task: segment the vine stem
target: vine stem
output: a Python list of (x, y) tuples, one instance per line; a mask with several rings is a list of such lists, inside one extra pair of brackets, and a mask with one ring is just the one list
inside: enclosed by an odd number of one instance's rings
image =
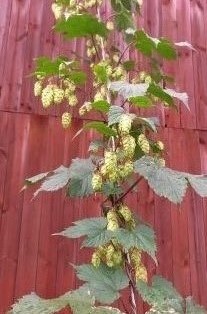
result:
[[(126, 271), (129, 279), (130, 289), (130, 302), (132, 313), (133, 314), (137, 314), (136, 294), (136, 290), (133, 279), (133, 276), (131, 272), (131, 262), (129, 253), (127, 253), (126, 256)], [(118, 204), (121, 200), (123, 200), (128, 193), (137, 185), (142, 178), (139, 178), (139, 179), (135, 181), (133, 185), (118, 199), (116, 199), (112, 198), (111, 202), (113, 207)], [(105, 62), (106, 58), (106, 52), (105, 50), (103, 38), (101, 37), (100, 41), (101, 45), (101, 50), (102, 58)], [(125, 53), (129, 48), (131, 44), (131, 42), (122, 53), (119, 59), (118, 64), (119, 65)], [(116, 150), (115, 139), (116, 138), (112, 137), (112, 150), (114, 151)], [(109, 103), (111, 102), (111, 96), (109, 91), (107, 90), (106, 96)], [(97, 4), (97, 16), (100, 20), (101, 18), (101, 14), (99, 8)]]
[(128, 252), (126, 255), (127, 264), (129, 265), (126, 265), (126, 270), (129, 280), (130, 285), (130, 289), (131, 301), (130, 299), (131, 306), (133, 313), (133, 314), (137, 314), (137, 307), (135, 293), (136, 295), (136, 289), (134, 285), (130, 268), (127, 266), (132, 264), (131, 263), (130, 257)]
[(135, 186), (142, 180), (142, 177), (141, 177), (137, 179), (128, 189), (125, 193), (120, 196), (120, 198), (118, 198), (116, 202), (117, 204), (123, 200), (127, 195), (130, 191), (132, 191)]

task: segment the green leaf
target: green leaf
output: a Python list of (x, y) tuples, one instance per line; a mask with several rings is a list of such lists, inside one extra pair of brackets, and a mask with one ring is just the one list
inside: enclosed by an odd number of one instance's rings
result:
[(197, 305), (191, 297), (187, 297), (189, 298), (186, 298), (186, 314), (194, 314), (192, 313), (201, 314), (207, 314), (207, 312), (204, 308), (204, 307)]
[(73, 84), (80, 85), (81, 85), (85, 83), (86, 81), (86, 77), (87, 79), (86, 73), (82, 71), (70, 71), (68, 74), (69, 79), (75, 83)]
[(136, 123), (148, 126), (153, 132), (157, 132), (157, 126), (161, 125), (159, 123), (159, 119), (155, 117), (146, 118), (142, 117), (137, 117), (135, 120)]
[(66, 186), (70, 178), (70, 169), (63, 166), (61, 166), (50, 173), (52, 174), (48, 176), (47, 176), (43, 183), (41, 185), (39, 189), (34, 193), (34, 197), (36, 197), (39, 193), (40, 192), (44, 191), (49, 192), (56, 191)]
[(151, 56), (151, 55), (153, 51), (156, 47), (156, 46), (153, 40), (142, 30), (135, 32), (135, 47), (142, 53), (147, 56)]
[(188, 181), (191, 186), (196, 192), (196, 193), (202, 197), (207, 197), (207, 176), (205, 175), (196, 175), (186, 174), (186, 177)]
[(143, 96), (145, 96), (146, 93), (149, 88), (149, 84), (144, 83), (136, 84), (131, 84), (127, 82), (123, 81), (114, 81), (116, 82), (111, 82), (109, 85), (109, 89), (116, 92), (122, 96), (123, 96), (124, 99), (128, 99), (132, 97)]
[(102, 190), (103, 194), (105, 194), (107, 196), (113, 195), (117, 195), (117, 196), (121, 194), (123, 191), (121, 187), (114, 183), (110, 182), (105, 182), (103, 185)]
[(59, 311), (67, 306), (69, 302), (68, 303), (69, 292), (64, 295), (58, 298), (49, 300), (43, 299), (38, 296), (34, 293), (25, 296), (12, 306), (12, 310), (8, 313), (13, 314), (26, 314), (31, 313), (40, 314), (44, 313), (45, 314), (53, 314)]
[(94, 67), (94, 72), (101, 83), (106, 83), (108, 80), (108, 76), (106, 66), (100, 65), (101, 64), (96, 64)]
[(92, 176), (84, 180), (80, 179), (71, 179), (68, 185), (68, 188), (67, 195), (71, 197), (86, 197), (93, 194), (94, 191), (93, 191), (91, 183)]
[(146, 96), (135, 96), (137, 97), (132, 97), (129, 99), (132, 104), (138, 107), (143, 108), (148, 108), (152, 106), (153, 105), (151, 99), (150, 99)]
[(28, 178), (25, 180), (25, 184), (23, 188), (23, 190), (29, 186), (37, 183), (44, 179), (49, 173), (50, 172), (44, 172), (46, 173), (41, 173), (32, 177)]
[(126, 71), (130, 71), (134, 70), (135, 66), (135, 61), (131, 60), (126, 60), (128, 61), (123, 62), (123, 66)]
[(121, 228), (114, 232), (116, 237), (118, 241), (124, 248), (128, 250), (133, 247), (136, 247), (142, 250), (148, 254), (156, 261), (155, 252), (156, 254), (156, 247), (155, 234), (153, 229), (148, 226), (143, 224), (139, 224), (134, 230), (121, 229)]
[(68, 192), (69, 196), (74, 197), (84, 197), (93, 194), (93, 190), (91, 182), (92, 178), (92, 174), (94, 170), (95, 167), (92, 162), (90, 158), (88, 159), (81, 159), (77, 158), (72, 161), (72, 162), (69, 168), (70, 174), (70, 181), (68, 187)]
[(90, 122), (84, 125), (84, 128), (87, 129), (93, 129), (100, 133), (101, 134), (102, 134), (108, 137), (112, 136), (116, 136), (116, 135), (115, 131), (114, 131), (103, 122), (92, 121), (94, 122)]
[(61, 56), (53, 60), (47, 57), (43, 56), (36, 59), (36, 63), (35, 74), (38, 75), (47, 76), (58, 75), (59, 73), (59, 68), (60, 64), (64, 62), (64, 61), (68, 61), (68, 58)]
[(163, 58), (171, 60), (177, 58), (177, 55), (176, 50), (172, 43), (166, 39), (160, 39), (157, 45), (157, 51)]
[(117, 300), (120, 296), (119, 290), (121, 290), (127, 287), (129, 282), (128, 278), (122, 268), (110, 268), (102, 264), (97, 268), (90, 264), (84, 264), (86, 265), (76, 266), (77, 275), (80, 280), (87, 282), (87, 286), (96, 299), (98, 301), (105, 304), (110, 304)]
[(67, 38), (71, 39), (81, 37), (85, 37), (93, 35), (98, 35), (104, 37), (106, 37), (108, 32), (105, 25), (92, 15), (90, 14), (81, 14), (77, 15), (73, 15), (71, 16), (66, 20), (62, 20), (58, 22), (55, 26), (56, 31), (57, 31), (64, 34)]
[(98, 247), (99, 245), (103, 245), (110, 241), (112, 237), (112, 232), (108, 231), (106, 227), (107, 227), (107, 220), (104, 218), (90, 218), (74, 222), (74, 226), (70, 227), (66, 229), (60, 233), (54, 235), (60, 235), (69, 238), (77, 238), (85, 236), (88, 238), (84, 241), (83, 246), (88, 247)]
[(121, 12), (117, 14), (116, 14), (115, 18), (116, 28), (120, 31), (125, 30), (133, 26), (133, 22), (131, 17), (131, 13), (130, 15), (126, 10)]
[(174, 102), (173, 103), (173, 98), (158, 85), (156, 85), (152, 83), (149, 87), (147, 91), (151, 94), (157, 97), (162, 101), (166, 102), (167, 103), (171, 106), (173, 106)]
[(183, 102), (183, 104), (188, 108), (186, 109), (190, 110), (188, 103), (189, 98), (187, 93), (183, 92), (184, 93), (177, 92), (171, 89), (167, 88), (168, 89), (164, 89), (165, 92), (172, 97), (177, 99), (182, 102)]
[(74, 314), (124, 314), (117, 309), (110, 307), (105, 307), (101, 306), (97, 307), (95, 305), (95, 298), (91, 294), (89, 290), (83, 287), (82, 287), (77, 290), (67, 293), (59, 298), (47, 300), (39, 297), (35, 294), (28, 295), (19, 300), (16, 304), (12, 306), (12, 310), (8, 313), (13, 314), (29, 314), (27, 313), (36, 314), (51, 314), (58, 313), (62, 309), (70, 307)]
[(93, 152), (97, 152), (100, 148), (104, 148), (105, 146), (103, 141), (98, 139), (96, 140), (95, 140), (90, 143), (88, 151), (91, 152), (91, 151)]
[(111, 106), (109, 110), (108, 117), (108, 125), (110, 126), (114, 124), (119, 123), (121, 117), (125, 112), (125, 111), (122, 107), (118, 106), (114, 106), (116, 105), (112, 106)]
[(147, 180), (149, 185), (155, 193), (168, 199), (174, 203), (181, 203), (186, 192), (187, 186), (187, 181), (183, 175), (183, 174), (164, 167), (159, 166), (159, 163), (155, 161), (155, 159), (151, 157), (142, 157), (134, 163), (135, 168), (135, 172), (142, 176)]
[[(182, 298), (175, 289), (170, 282), (169, 282), (163, 278), (158, 276), (154, 276), (152, 280), (152, 284), (153, 285), (149, 286), (145, 282), (141, 281), (138, 282), (137, 287), (139, 293), (145, 302), (146, 302), (150, 305), (153, 306), (154, 312), (155, 313), (163, 313), (163, 311), (167, 311), (164, 313), (171, 313), (170, 310), (174, 310), (175, 312), (180, 314), (184, 314), (182, 304), (183, 306), (183, 300)], [(151, 311), (148, 313), (152, 313)]]
[(110, 105), (107, 101), (103, 100), (98, 101), (94, 102), (90, 105), (92, 105), (93, 109), (100, 111), (104, 113), (107, 113), (109, 111)]

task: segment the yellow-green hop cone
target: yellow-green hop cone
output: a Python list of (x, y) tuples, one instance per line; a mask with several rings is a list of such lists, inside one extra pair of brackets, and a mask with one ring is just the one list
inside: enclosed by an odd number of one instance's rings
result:
[(152, 83), (152, 77), (149, 75), (147, 75), (144, 80), (145, 83), (150, 84)]
[(129, 158), (132, 158), (134, 154), (136, 146), (136, 142), (134, 138), (135, 137), (133, 137), (129, 135), (122, 137), (122, 143), (124, 151), (124, 155)]
[(120, 251), (115, 251), (112, 256), (112, 258), (114, 265), (118, 265), (117, 266), (122, 264), (123, 260), (122, 252), (119, 250)]
[(121, 205), (119, 208), (119, 212), (122, 216), (126, 222), (130, 222), (133, 217), (133, 215), (131, 211), (127, 206)]
[(52, 11), (55, 17), (55, 19), (58, 19), (62, 17), (63, 11), (64, 11), (62, 6), (56, 3), (53, 3), (51, 9), (52, 7)]
[(133, 173), (134, 169), (134, 165), (133, 162), (129, 161), (127, 162), (123, 165), (122, 173), (123, 177), (126, 177)]
[(68, 102), (71, 107), (73, 107), (77, 105), (78, 101), (77, 97), (75, 95), (71, 95), (68, 99)]
[(73, 94), (73, 93), (76, 89), (76, 88), (75, 84), (68, 79), (65, 79), (63, 82), (66, 87), (65, 93), (66, 93), (68, 94), (64, 96), (67, 97), (67, 95), (69, 95)]
[(119, 173), (118, 173), (116, 168), (115, 168), (109, 172), (108, 175), (109, 181), (114, 182), (118, 181), (119, 177)]
[(103, 182), (102, 181), (102, 176), (98, 173), (94, 173), (92, 177), (92, 186), (93, 190), (97, 192), (101, 190)]
[(42, 83), (43, 82), (38, 81), (36, 83), (35, 81), (34, 88), (34, 94), (37, 98), (37, 96), (41, 96), (43, 88)]
[(53, 91), (54, 89), (54, 85), (50, 84), (46, 86), (42, 91), (41, 98), (42, 104), (44, 108), (47, 108), (53, 104), (54, 100), (54, 95)]
[(156, 146), (157, 144), (158, 149), (162, 151), (164, 150), (164, 143), (161, 141), (157, 141)]
[(106, 250), (106, 254), (105, 259), (106, 257), (106, 263), (108, 267), (113, 267), (114, 265), (113, 256), (115, 249), (113, 245), (111, 244), (109, 244)]
[(116, 212), (114, 210), (110, 210), (107, 214), (107, 219), (108, 223), (107, 226), (107, 230), (115, 231), (116, 230), (119, 228), (119, 225)]
[(65, 129), (69, 128), (71, 124), (72, 118), (71, 114), (69, 112), (65, 112), (64, 114), (63, 112), (62, 119), (62, 125), (64, 129)]
[(166, 166), (166, 162), (164, 158), (159, 158), (158, 161), (159, 166), (164, 167)]
[(134, 268), (138, 267), (140, 265), (141, 261), (141, 250), (138, 249), (138, 248), (134, 248), (130, 250), (130, 258)]
[(118, 79), (124, 76), (125, 72), (125, 71), (122, 65), (120, 65), (116, 67), (113, 72), (112, 75), (113, 78)]
[(103, 164), (100, 169), (101, 174), (104, 176), (106, 176), (108, 172), (107, 169), (106, 165), (104, 164)]
[(105, 151), (104, 157), (104, 161), (106, 162), (104, 162), (107, 172), (108, 173), (109, 173), (115, 169), (117, 168), (117, 156), (115, 152)]
[(92, 256), (91, 262), (93, 266), (97, 268), (98, 267), (100, 266), (101, 260), (99, 253), (100, 252), (95, 251)]
[(141, 71), (139, 74), (139, 78), (141, 82), (144, 82), (147, 75), (148, 74), (144, 71)]
[(120, 119), (119, 124), (119, 130), (121, 134), (129, 134), (129, 133), (131, 129), (132, 124), (132, 120), (130, 116), (127, 114), (123, 114)]
[(135, 277), (136, 281), (143, 280), (141, 281), (147, 282), (148, 280), (147, 271), (144, 265), (142, 263), (136, 268), (135, 269)]
[(138, 138), (138, 144), (143, 152), (146, 154), (148, 154), (150, 151), (150, 145), (148, 140), (145, 135), (146, 134), (140, 134)]
[(64, 90), (60, 89), (62, 88), (54, 87), (53, 92), (54, 102), (55, 104), (59, 104), (64, 100), (64, 96), (65, 96)]
[(107, 29), (111, 31), (112, 30), (114, 30), (114, 23), (112, 21), (108, 21), (106, 25)]

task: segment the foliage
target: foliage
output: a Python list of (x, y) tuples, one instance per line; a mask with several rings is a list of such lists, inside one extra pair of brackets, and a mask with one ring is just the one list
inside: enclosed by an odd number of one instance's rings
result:
[[(142, 0), (111, 0), (112, 15), (100, 14), (104, 1), (100, 0), (81, 1), (71, 0), (57, 0), (51, 5), (56, 21), (54, 29), (70, 40), (83, 38), (85, 46), (85, 56), (61, 56), (55, 58), (41, 57), (36, 60), (34, 95), (41, 98), (43, 107), (61, 106), (65, 108), (61, 121), (64, 129), (69, 129), (73, 120), (73, 107), (77, 107), (80, 116), (87, 120), (82, 129), (77, 132), (76, 137), (84, 131), (92, 131), (96, 134), (89, 145), (87, 158), (74, 158), (68, 167), (61, 166), (53, 171), (42, 173), (26, 180), (25, 185), (41, 184), (35, 195), (42, 191), (54, 191), (65, 188), (68, 197), (85, 197), (98, 194), (105, 199), (101, 204), (102, 216), (80, 220), (56, 235), (74, 239), (82, 237), (82, 247), (89, 247), (93, 249), (91, 263), (74, 267), (80, 280), (85, 282), (80, 290), (66, 294), (56, 299), (44, 300), (34, 294), (24, 297), (12, 307), (11, 313), (54, 313), (65, 307), (70, 307), (74, 313), (83, 314), (119, 314), (120, 310), (107, 307), (95, 307), (95, 301), (109, 305), (121, 297), (121, 291), (128, 287), (130, 294), (130, 313), (137, 314), (137, 293), (152, 307), (147, 313), (206, 313), (204, 309), (196, 305), (191, 298), (183, 299), (170, 283), (155, 275), (150, 286), (147, 270), (142, 259), (143, 253), (150, 255), (156, 263), (156, 238), (154, 230), (140, 219), (126, 203), (125, 198), (139, 183), (142, 178), (146, 179), (151, 189), (157, 194), (175, 203), (180, 203), (184, 197), (189, 184), (202, 197), (207, 196), (207, 176), (197, 175), (176, 171), (165, 166), (165, 146), (163, 142), (154, 139), (153, 133), (158, 132), (159, 122), (157, 118), (137, 114), (137, 108), (148, 109), (159, 106), (175, 109), (181, 102), (188, 109), (188, 94), (174, 90), (172, 86), (173, 80), (162, 68), (162, 62), (175, 61), (178, 56), (177, 48), (185, 47), (194, 50), (188, 42), (174, 43), (167, 38), (153, 38), (143, 29), (137, 28), (133, 17), (141, 11)], [(148, 59), (150, 65), (148, 72), (139, 70), (136, 60), (127, 60), (125, 53), (130, 49)], [(81, 103), (78, 96), (79, 88), (90, 81), (93, 86), (90, 97)], [(122, 33), (125, 46), (124, 51), (112, 44), (110, 40), (118, 30)], [(90, 111), (99, 114), (97, 120), (90, 121)], [(89, 73), (88, 77), (85, 72), (87, 66)]]
[(183, 299), (179, 294), (173, 287), (172, 284), (163, 278), (158, 276), (153, 277), (151, 287), (142, 281), (138, 282), (137, 288), (144, 301), (145, 301), (152, 306), (151, 310), (147, 314), (155, 313), (159, 314), (166, 313), (191, 314), (195, 313), (204, 314), (206, 313), (205, 309), (195, 304), (192, 298)]
[(34, 293), (31, 294), (24, 297), (12, 307), (11, 314), (26, 314), (30, 313), (39, 314), (52, 314), (66, 307), (70, 307), (74, 314), (123, 314), (119, 310), (108, 307), (95, 307), (95, 300), (87, 289), (80, 289), (75, 291), (67, 293), (59, 298), (47, 300), (39, 297)]

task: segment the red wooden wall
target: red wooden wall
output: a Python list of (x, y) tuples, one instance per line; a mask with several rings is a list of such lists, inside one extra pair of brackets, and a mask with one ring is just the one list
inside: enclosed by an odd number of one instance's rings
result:
[[(4, 313), (16, 298), (33, 291), (45, 297), (53, 297), (75, 287), (77, 283), (69, 263), (77, 263), (87, 255), (83, 250), (79, 251), (79, 243), (58, 238), (50, 235), (63, 229), (84, 215), (90, 217), (99, 213), (99, 200), (95, 199), (73, 201), (66, 199), (63, 192), (42, 195), (32, 202), (32, 190), (20, 193), (24, 178), (49, 169), (53, 169), (62, 163), (67, 165), (74, 156), (84, 156), (84, 152), (91, 135), (83, 135), (71, 145), (71, 139), (80, 126), (82, 122), (75, 119), (72, 132), (62, 131), (59, 121), (60, 112), (54, 111), (49, 114), (41, 109), (41, 105), (32, 95), (32, 79), (26, 76), (31, 72), (34, 58), (40, 55), (57, 55), (61, 50), (69, 54), (70, 49), (83, 53), (83, 47), (79, 42), (69, 46), (62, 42), (51, 30), (53, 19), (50, 9), (51, 0), (0, 0), (0, 313)], [(145, 9), (141, 20), (153, 35), (166, 35), (177, 41), (189, 41), (197, 49), (194, 53), (185, 49), (181, 51), (179, 61), (166, 66), (166, 70), (176, 75), (179, 88), (187, 91), (190, 97), (190, 113), (181, 107), (179, 114), (166, 112), (157, 112), (162, 120), (161, 135), (169, 150), (168, 165), (179, 170), (195, 173), (207, 173), (207, 52), (207, 0), (145, 0)], [(172, 280), (179, 291), (185, 295), (193, 295), (197, 301), (207, 306), (207, 201), (200, 198), (190, 191), (181, 206), (176, 207), (168, 202), (153, 195), (145, 183), (142, 183), (142, 191), (130, 197), (128, 202), (140, 211), (142, 217), (155, 226), (158, 239), (158, 272)], [(155, 266), (148, 261), (150, 273), (155, 273)], [(140, 302), (140, 314), (144, 313), (144, 307)], [(84, 97), (84, 91), (80, 98)]]

